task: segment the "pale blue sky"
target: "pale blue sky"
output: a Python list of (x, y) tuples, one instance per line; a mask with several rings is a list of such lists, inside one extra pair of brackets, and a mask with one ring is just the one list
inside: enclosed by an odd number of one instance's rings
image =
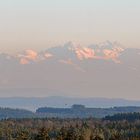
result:
[(93, 43), (103, 42), (107, 40), (113, 41), (117, 41), (127, 47), (140, 47), (140, 43), (139, 39), (140, 35), (140, 0), (1, 0), (0, 3), (0, 50), (8, 51), (12, 51), (24, 49), (28, 48), (39, 49), (44, 49), (57, 44), (62, 44), (68, 41), (73, 41), (85, 45)]

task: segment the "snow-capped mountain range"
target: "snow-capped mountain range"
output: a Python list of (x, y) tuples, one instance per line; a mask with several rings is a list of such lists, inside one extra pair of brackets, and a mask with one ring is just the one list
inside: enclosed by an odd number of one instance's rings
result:
[(104, 97), (112, 97), (131, 98), (135, 99), (140, 98), (140, 83), (140, 49), (132, 48), (125, 48), (120, 44), (116, 42), (111, 42), (107, 41), (107, 42), (99, 44), (95, 44), (87, 46), (83, 46), (70, 42), (67, 43), (61, 46), (58, 46), (51, 48), (45, 50), (47, 51), (37, 52), (31, 49), (26, 50), (18, 53), (14, 55), (10, 55), (5, 53), (0, 52), (0, 64), (1, 68), (0, 73), (0, 95), (3, 96), (49, 96), (47, 95), (56, 96), (60, 95), (71, 96)]

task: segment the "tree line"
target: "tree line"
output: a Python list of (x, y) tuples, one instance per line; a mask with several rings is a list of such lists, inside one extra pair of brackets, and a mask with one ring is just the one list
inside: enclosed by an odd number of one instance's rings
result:
[(102, 119), (88, 118), (84, 119), (76, 118), (75, 119), (69, 118), (45, 118), (39, 119), (35, 118), (29, 119), (5, 119), (0, 121), (0, 140), (140, 140), (140, 121), (139, 116), (138, 118), (139, 113), (130, 113), (126, 114), (117, 114), (113, 116), (109, 116)]

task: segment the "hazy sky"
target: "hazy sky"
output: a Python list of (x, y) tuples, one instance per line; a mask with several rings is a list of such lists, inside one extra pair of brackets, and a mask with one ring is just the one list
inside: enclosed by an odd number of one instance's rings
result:
[(29, 48), (38, 49), (44, 49), (51, 46), (58, 44), (62, 44), (68, 41), (72, 41), (86, 45), (86, 44), (102, 42), (108, 40), (113, 41), (117, 41), (127, 47), (140, 47), (140, 39), (139, 41), (140, 33), (140, 0), (1, 0), (0, 3), (0, 51), (12, 51)]

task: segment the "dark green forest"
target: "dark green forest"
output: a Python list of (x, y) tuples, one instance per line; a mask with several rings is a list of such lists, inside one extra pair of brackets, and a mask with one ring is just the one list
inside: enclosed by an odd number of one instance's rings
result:
[(116, 114), (112, 116), (107, 116), (101, 119), (89, 118), (82, 119), (78, 118), (73, 119), (71, 118), (60, 118), (39, 118), (31, 118), (25, 119), (27, 118), (19, 119), (4, 119), (0, 121), (0, 140), (140, 140), (140, 113), (119, 113), (121, 114)]

